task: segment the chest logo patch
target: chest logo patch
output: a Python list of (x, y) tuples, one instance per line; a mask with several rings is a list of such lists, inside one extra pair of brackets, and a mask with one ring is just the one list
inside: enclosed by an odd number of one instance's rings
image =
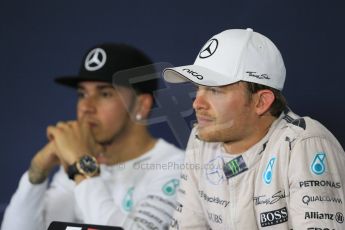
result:
[(179, 180), (175, 179), (173, 179), (167, 182), (167, 183), (163, 185), (162, 190), (165, 195), (170, 196), (174, 195), (175, 194), (177, 189), (179, 185)]
[(273, 169), (276, 158), (277, 157), (272, 157), (269, 161), (267, 165), (263, 175), (263, 179), (266, 184), (270, 184), (272, 180), (273, 174)]
[(207, 163), (206, 168), (206, 177), (211, 184), (216, 185), (220, 184), (224, 181), (225, 177), (223, 172), (223, 168), (224, 162), (222, 158), (223, 157), (218, 156), (214, 159), (213, 159)]
[(260, 221), (261, 227), (265, 227), (280, 224), (288, 221), (288, 212), (286, 207), (280, 209), (262, 213), (260, 213)]
[(247, 170), (248, 170), (248, 168), (242, 156), (238, 156), (240, 157), (237, 157), (224, 164), (223, 170), (226, 177), (228, 179), (238, 175)]
[(322, 175), (325, 171), (325, 167), (326, 169), (324, 162), (326, 158), (326, 154), (322, 152), (316, 154), (313, 161), (311, 165), (311, 170), (314, 174), (318, 175)]
[(132, 209), (134, 201), (133, 203), (133, 195), (134, 187), (130, 187), (132, 188), (129, 188), (122, 202), (122, 206), (124, 210), (129, 212)]

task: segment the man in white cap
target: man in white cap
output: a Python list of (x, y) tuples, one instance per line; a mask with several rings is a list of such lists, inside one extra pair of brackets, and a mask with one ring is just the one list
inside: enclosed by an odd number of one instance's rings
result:
[(333, 229), (345, 229), (344, 216), (345, 157), (343, 149), (334, 136), (323, 125), (308, 117), (300, 117), (289, 110), (281, 93), (284, 84), (286, 72), (282, 56), (274, 44), (266, 37), (252, 30), (233, 29), (224, 31), (211, 38), (203, 47), (192, 65), (166, 69), (163, 75), (166, 81), (174, 83), (191, 81), (198, 86), (194, 106), (198, 123), (192, 131), (186, 152), (185, 165), (190, 165), (182, 172), (181, 185), (178, 195), (179, 206), (175, 212), (172, 227), (179, 229)]

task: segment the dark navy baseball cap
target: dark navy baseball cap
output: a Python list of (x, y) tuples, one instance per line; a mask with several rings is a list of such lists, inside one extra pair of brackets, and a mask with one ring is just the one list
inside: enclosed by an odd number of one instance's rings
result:
[[(139, 93), (148, 93), (152, 94), (158, 87), (158, 78), (152, 78), (148, 81), (143, 81), (136, 84), (131, 84), (131, 78), (135, 78), (141, 75), (155, 74), (151, 59), (148, 56), (138, 49), (132, 46), (126, 44), (110, 43), (104, 43), (93, 47), (87, 51), (83, 58), (80, 69), (79, 74), (74, 76), (62, 76), (55, 79), (55, 82), (70, 87), (77, 88), (79, 82), (88, 81), (97, 81), (106, 82), (111, 84), (115, 83), (122, 86), (131, 87)], [(117, 74), (122, 72), (127, 74)]]

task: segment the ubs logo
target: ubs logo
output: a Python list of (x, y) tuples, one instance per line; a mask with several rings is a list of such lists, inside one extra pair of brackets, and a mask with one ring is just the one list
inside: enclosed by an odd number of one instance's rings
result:
[(214, 38), (212, 39), (211, 39), (204, 45), (199, 54), (199, 58), (203, 58), (201, 59), (207, 58), (213, 55), (217, 49), (218, 47), (218, 40)]
[(218, 224), (222, 224), (223, 222), (223, 217), (220, 215), (213, 213), (207, 212), (209, 220), (213, 222)]

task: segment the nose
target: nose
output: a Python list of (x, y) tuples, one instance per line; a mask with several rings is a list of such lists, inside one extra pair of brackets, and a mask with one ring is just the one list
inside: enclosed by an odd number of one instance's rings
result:
[(205, 109), (207, 108), (207, 104), (208, 104), (206, 99), (205, 96), (206, 96), (204, 92), (202, 91), (204, 90), (198, 90), (196, 94), (196, 97), (193, 103), (193, 106), (194, 110), (199, 111), (197, 110)]
[(81, 115), (91, 114), (96, 112), (96, 103), (97, 103), (95, 98), (91, 96), (87, 97), (86, 97), (80, 100), (79, 99), (78, 106), (78, 113)]

